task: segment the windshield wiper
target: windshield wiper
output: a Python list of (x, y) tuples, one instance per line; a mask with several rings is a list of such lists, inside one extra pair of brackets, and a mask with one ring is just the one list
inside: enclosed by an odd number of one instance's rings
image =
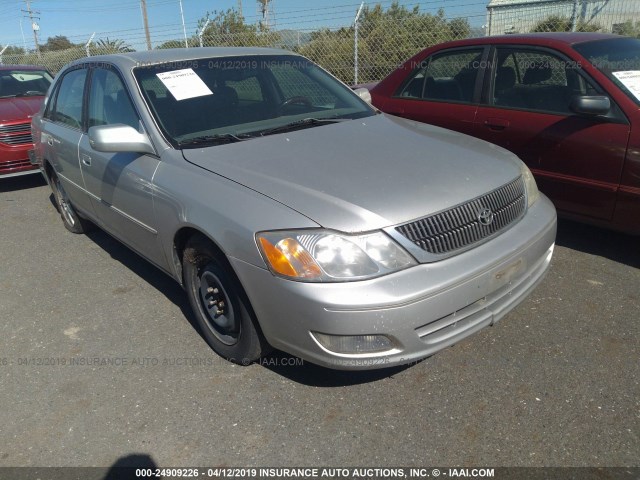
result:
[(204, 145), (216, 145), (228, 143), (234, 143), (246, 140), (253, 137), (250, 135), (244, 134), (240, 135), (236, 135), (229, 133), (223, 133), (225, 134), (208, 135), (191, 138), (178, 142), (178, 146), (182, 148), (197, 147)]
[(338, 123), (352, 119), (348, 118), (326, 118), (322, 119), (314, 118), (305, 118), (307, 119), (300, 120), (276, 127), (260, 131), (255, 133), (263, 136), (297, 130), (323, 124)]

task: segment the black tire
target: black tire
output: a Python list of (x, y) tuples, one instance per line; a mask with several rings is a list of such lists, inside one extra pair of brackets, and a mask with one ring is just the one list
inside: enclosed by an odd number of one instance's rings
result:
[(270, 348), (260, 330), (247, 297), (235, 274), (219, 257), (220, 255), (208, 239), (201, 236), (194, 236), (187, 241), (183, 256), (183, 269), (184, 283), (192, 310), (203, 335), (214, 351), (231, 362), (247, 366), (269, 352)]
[(91, 222), (81, 217), (75, 210), (71, 203), (65, 190), (56, 174), (52, 173), (50, 177), (53, 194), (57, 209), (62, 219), (64, 225), (70, 232), (79, 234), (87, 232), (91, 230), (93, 226)]

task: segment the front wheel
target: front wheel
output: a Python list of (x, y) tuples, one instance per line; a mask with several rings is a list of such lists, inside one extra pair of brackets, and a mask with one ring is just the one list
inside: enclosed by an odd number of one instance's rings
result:
[(231, 362), (247, 365), (268, 353), (269, 347), (254, 319), (248, 299), (234, 273), (219, 259), (219, 255), (208, 240), (200, 236), (195, 236), (188, 241), (183, 255), (184, 280), (190, 304), (203, 335), (214, 351)]

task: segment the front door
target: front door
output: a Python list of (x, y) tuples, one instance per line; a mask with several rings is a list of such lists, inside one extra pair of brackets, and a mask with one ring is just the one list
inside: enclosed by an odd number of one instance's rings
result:
[(549, 196), (559, 210), (577, 216), (585, 216), (609, 221), (613, 215), (630, 129), (628, 122), (614, 104), (609, 118), (577, 115), (572, 112), (570, 107), (573, 96), (603, 94), (600, 89), (574, 62), (550, 50), (512, 46), (497, 46), (494, 59), (491, 83), (486, 90), (488, 104), (479, 108), (476, 116), (474, 135), (501, 146), (518, 155), (534, 173), (541, 191)]
[[(99, 221), (103, 227), (126, 244), (160, 266), (165, 264), (157, 236), (156, 225), (153, 204), (153, 177), (160, 160), (152, 155), (129, 152), (110, 153), (94, 151), (90, 145), (88, 135), (84, 134), (80, 140), (79, 147), (80, 164), (86, 187), (91, 195), (95, 211)], [(142, 127), (139, 118), (122, 80), (116, 71), (106, 67), (93, 69), (88, 99), (88, 127), (113, 124), (127, 124), (140, 131)]]

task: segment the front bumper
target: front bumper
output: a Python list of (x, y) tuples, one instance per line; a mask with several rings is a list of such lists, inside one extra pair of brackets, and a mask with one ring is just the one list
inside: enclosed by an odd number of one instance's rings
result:
[[(246, 290), (265, 336), (272, 346), (317, 364), (338, 369), (372, 369), (404, 364), (429, 356), (496, 322), (523, 300), (543, 277), (550, 263), (556, 234), (556, 215), (554, 206), (542, 195), (519, 222), (489, 242), (453, 257), (435, 263), (423, 264), (389, 275), (366, 281), (339, 283), (306, 283), (292, 281), (273, 276), (269, 271), (232, 258), (232, 265)], [(392, 339), (393, 347), (389, 350), (375, 353), (341, 354), (329, 351), (314, 339), (312, 332), (334, 335), (384, 335)]]
[(36, 167), (32, 162), (28, 150), (34, 147), (30, 144), (24, 145), (10, 146), (0, 143), (0, 178), (6, 178), (38, 173), (37, 165)]

